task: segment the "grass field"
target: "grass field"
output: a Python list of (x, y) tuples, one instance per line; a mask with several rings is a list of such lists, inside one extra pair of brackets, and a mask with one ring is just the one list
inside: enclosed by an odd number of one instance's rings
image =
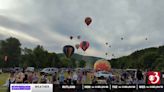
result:
[(8, 79), (9, 75), (8, 73), (2, 73), (4, 74), (0, 74), (0, 92), (6, 92), (6, 90), (7, 88), (2, 86), (4, 83), (5, 85), (6, 80)]

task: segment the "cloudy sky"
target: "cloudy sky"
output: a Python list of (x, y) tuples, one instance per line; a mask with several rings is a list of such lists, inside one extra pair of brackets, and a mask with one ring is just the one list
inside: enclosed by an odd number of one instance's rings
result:
[[(164, 0), (110, 0), (0, 0), (0, 40), (3, 40), (11, 36), (18, 38), (21, 42), (23, 47), (34, 48), (38, 44), (43, 45), (46, 50), (53, 52), (61, 53), (63, 46), (68, 44), (73, 45), (77, 44), (84, 40), (89, 41), (90, 43), (90, 47), (85, 53), (80, 50), (76, 51), (76, 53), (86, 55), (102, 57), (107, 58), (112, 58), (112, 53), (117, 57), (127, 55), (137, 50), (150, 47), (156, 47), (160, 45), (164, 45)], [(84, 20), (87, 16), (91, 17), (93, 21), (90, 26), (85, 26)], [(74, 39), (72, 41), (68, 38), (73, 35)], [(79, 41), (76, 37), (80, 34), (81, 38)], [(105, 45), (107, 41), (111, 47), (111, 48)], [(108, 56), (104, 55), (107, 51)], [(122, 37), (125, 39), (123, 40), (119, 39)], [(144, 40), (147, 38), (149, 40)]]

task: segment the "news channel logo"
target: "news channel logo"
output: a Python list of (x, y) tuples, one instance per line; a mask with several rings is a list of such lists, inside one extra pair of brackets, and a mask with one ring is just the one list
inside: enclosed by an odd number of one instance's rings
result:
[[(147, 77), (148, 79), (147, 84), (161, 84), (161, 73), (159, 72), (154, 71), (150, 71), (148, 72), (147, 73)], [(162, 76), (163, 77), (164, 77), (163, 73)]]

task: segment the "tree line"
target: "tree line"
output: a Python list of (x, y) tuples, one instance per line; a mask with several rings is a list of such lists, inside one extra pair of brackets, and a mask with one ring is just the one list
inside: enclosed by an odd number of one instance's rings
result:
[(124, 56), (117, 59), (114, 59), (110, 60), (111, 64), (113, 67), (114, 68), (125, 68), (123, 69), (130, 68), (136, 69), (149, 70), (153, 70), (164, 71), (164, 46), (158, 46), (160, 47), (155, 47), (147, 48), (142, 50), (136, 51), (130, 55), (128, 56)]
[(11, 37), (0, 41), (0, 68), (13, 67), (29, 67), (29, 66), (37, 68), (51, 67), (55, 67), (59, 68), (64, 67), (74, 68), (79, 67), (85, 67), (86, 63), (87, 62), (83, 60), (79, 61), (78, 61), (74, 58), (67, 58), (64, 56), (60, 56), (54, 52), (49, 52), (42, 47), (44, 46), (38, 45), (33, 49), (25, 48), (21, 48), (21, 44), (19, 40), (16, 38)]
[[(38, 45), (34, 48), (32, 49), (26, 48), (22, 48), (21, 45), (20, 41), (18, 39), (11, 37), (0, 41), (0, 68), (7, 67), (27, 67), (29, 66), (37, 68), (52, 67), (59, 67), (57, 68), (64, 67), (68, 67), (72, 68), (81, 67), (85, 67), (87, 63), (85, 62), (93, 62), (92, 66), (97, 59), (96, 57), (91, 57), (88, 59), (87, 60), (83, 59), (78, 59), (80, 58), (78, 54), (73, 55), (72, 58), (66, 58), (66, 56), (62, 54), (57, 54), (54, 52), (49, 52), (43, 48), (43, 46)], [(112, 68), (124, 69), (129, 68), (147, 70), (157, 70), (164, 71), (164, 46), (158, 46), (160, 47), (156, 47), (148, 48), (136, 51), (133, 53), (127, 56), (119, 57), (121, 58), (113, 59), (109, 60), (109, 61), (111, 64)], [(91, 59), (93, 60), (88, 60)]]

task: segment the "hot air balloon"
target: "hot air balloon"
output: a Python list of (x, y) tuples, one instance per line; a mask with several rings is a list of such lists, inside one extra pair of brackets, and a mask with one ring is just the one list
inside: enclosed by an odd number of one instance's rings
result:
[(145, 40), (148, 40), (146, 37)]
[(109, 53), (105, 53), (106, 57), (108, 54)]
[(80, 44), (81, 49), (84, 51), (86, 51), (89, 47), (89, 42), (87, 41), (82, 41)]
[(97, 61), (96, 61), (94, 65), (94, 70), (97, 71), (111, 71), (111, 67), (110, 63), (106, 60), (105, 59), (101, 59)]
[(80, 46), (81, 45), (77, 44), (75, 45), (76, 49), (79, 49)]
[(86, 25), (89, 26), (91, 24), (92, 20), (90, 17), (86, 17), (85, 20)]
[(71, 41), (73, 38), (73, 36), (70, 36)]
[(121, 37), (121, 41), (122, 40), (125, 38)]
[(104, 43), (107, 45), (108, 45), (108, 42)]
[(80, 39), (81, 38), (80, 34), (78, 37), (77, 35), (77, 39)]
[(74, 47), (70, 45), (67, 45), (63, 47), (63, 51), (67, 58), (70, 58), (74, 53)]

